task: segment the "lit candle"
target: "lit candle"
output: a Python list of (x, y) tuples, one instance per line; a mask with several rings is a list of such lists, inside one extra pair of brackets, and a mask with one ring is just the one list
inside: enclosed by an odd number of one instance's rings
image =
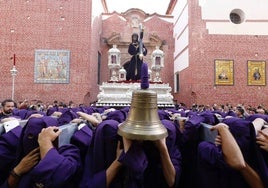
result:
[(147, 63), (143, 62), (141, 69), (141, 89), (145, 89), (149, 88), (149, 78), (148, 71), (148, 67)]
[(14, 58), (16, 58), (14, 53), (13, 62), (14, 67), (16, 63), (16, 59)]

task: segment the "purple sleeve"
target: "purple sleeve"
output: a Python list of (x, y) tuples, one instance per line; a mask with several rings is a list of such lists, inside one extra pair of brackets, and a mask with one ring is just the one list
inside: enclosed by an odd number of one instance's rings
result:
[(79, 188), (106, 188), (106, 170), (107, 169), (103, 170), (94, 174), (93, 175), (92, 171), (88, 172), (90, 171), (85, 172), (87, 171), (84, 172), (82, 180), (81, 179)]
[(180, 152), (178, 148), (174, 147), (170, 152), (169, 150), (169, 156), (170, 154), (171, 161), (174, 167), (176, 172), (175, 179), (174, 187), (177, 187), (179, 184), (182, 171), (182, 157)]
[(4, 134), (0, 136), (0, 172), (2, 172), (2, 169), (11, 162), (15, 159), (16, 150), (19, 142), (19, 138), (21, 133), (22, 128), (19, 126), (11, 130), (7, 133), (4, 133)]
[(223, 154), (221, 149), (214, 144), (206, 141), (202, 141), (198, 146), (198, 154), (200, 162), (201, 162), (204, 164), (210, 165), (216, 167), (225, 167), (226, 165), (226, 164), (223, 158)]
[(39, 162), (37, 166), (35, 166), (31, 173), (35, 175), (33, 178), (35, 182), (41, 182), (45, 184), (49, 183), (53, 186), (51, 187), (56, 187), (68, 181), (73, 176), (77, 173), (80, 167), (80, 154), (78, 148), (72, 145), (65, 145), (58, 149), (58, 151), (54, 148), (48, 151), (48, 152), (44, 158)]
[(95, 174), (93, 178), (92, 177), (92, 182), (89, 183), (88, 187), (97, 188), (106, 188), (106, 170), (104, 170), (100, 172)]
[(199, 139), (199, 133), (200, 123), (203, 122), (204, 118), (204, 117), (198, 115), (194, 115), (185, 122), (185, 129), (181, 135), (180, 134), (179, 140), (179, 144), (182, 145), (183, 145), (188, 142), (195, 140), (195, 141)]
[(9, 188), (7, 181), (7, 180), (2, 184), (1, 183), (0, 188)]
[(72, 141), (73, 141), (81, 143), (81, 145), (88, 146), (90, 145), (93, 135), (92, 130), (87, 126), (85, 126), (81, 129), (76, 131), (72, 137)]
[(89, 148), (93, 137), (93, 133), (91, 129), (87, 126), (84, 126), (83, 128), (75, 132), (71, 139), (71, 144), (72, 144), (78, 147), (80, 151), (81, 160), (82, 166), (82, 168), (84, 168), (87, 155), (88, 148)]
[(148, 164), (147, 158), (145, 153), (144, 153), (143, 149), (139, 144), (133, 143), (132, 144), (130, 148), (126, 153), (123, 151), (120, 156), (118, 160), (120, 162), (124, 165), (131, 169), (134, 172), (139, 174), (143, 173), (146, 168)]
[(78, 147), (80, 151), (83, 158), (85, 157), (87, 151), (89, 146), (90, 146), (93, 136), (93, 132), (92, 131), (88, 126), (84, 126), (83, 128), (75, 132), (71, 139), (71, 144), (72, 144)]
[(8, 187), (7, 182), (6, 180), (8, 176), (12, 165), (16, 158), (16, 151), (19, 143), (19, 139), (21, 132), (22, 129), (21, 126), (18, 126), (11, 130), (7, 133), (4, 133), (4, 134), (0, 136), (0, 183), (1, 185), (4, 181), (6, 182), (2, 185), (0, 187)]

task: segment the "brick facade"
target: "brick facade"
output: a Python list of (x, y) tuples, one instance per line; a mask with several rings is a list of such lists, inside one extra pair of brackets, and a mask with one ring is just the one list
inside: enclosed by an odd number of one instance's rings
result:
[[(16, 53), (16, 67), (18, 71), (15, 81), (15, 101), (26, 99), (38, 99), (48, 103), (54, 100), (66, 102), (72, 100), (76, 103), (82, 103), (89, 104), (97, 100), (98, 90), (98, 67), (100, 71), (100, 84), (109, 80), (110, 76), (108, 65), (108, 51), (115, 43), (121, 52), (121, 65), (132, 58), (127, 52), (127, 47), (131, 40), (131, 34), (138, 31), (137, 23), (142, 22), (145, 27), (144, 43), (148, 49), (148, 53), (144, 60), (151, 66), (151, 55), (156, 45), (160, 45), (165, 54), (165, 66), (161, 73), (163, 83), (169, 83), (174, 92), (174, 45), (172, 16), (164, 16), (156, 14), (150, 15), (138, 9), (131, 9), (123, 13), (104, 13), (92, 18), (92, 1), (22, 1), (0, 1), (0, 18), (6, 18), (0, 21), (1, 28), (0, 49), (1, 70), (0, 85), (1, 90), (0, 100), (11, 97), (12, 87), (12, 78), (10, 73), (13, 63), (12, 56)], [(247, 86), (247, 60), (258, 60), (267, 61), (268, 47), (266, 35), (225, 35), (209, 34), (204, 21), (201, 17), (201, 9), (197, 1), (188, 0), (189, 12), (188, 26), (189, 30), (189, 66), (179, 72), (179, 92), (174, 93), (174, 100), (190, 105), (194, 103), (202, 104), (225, 103), (230, 103), (234, 104), (241, 103), (256, 105), (268, 103), (267, 92), (267, 86)], [(44, 84), (34, 83), (35, 49), (70, 50), (71, 54), (70, 63), (70, 81), (66, 84)], [(214, 59), (229, 59), (234, 60), (234, 86), (216, 86), (214, 80)], [(98, 63), (98, 54), (100, 54), (100, 60)]]
[[(264, 42), (268, 39), (267, 36), (243, 35), (213, 35), (209, 34), (204, 22), (201, 17), (201, 9), (197, 1), (188, 1), (189, 11), (189, 67), (180, 72), (180, 89), (178, 93), (174, 94), (175, 99), (188, 105), (195, 103), (199, 104), (210, 105), (215, 103), (220, 104), (224, 104), (229, 103), (235, 105), (239, 103), (256, 106), (260, 104), (268, 105), (268, 98), (266, 94), (268, 90), (267, 86), (248, 86), (247, 81), (248, 77), (247, 68), (247, 60), (254, 60), (267, 61), (268, 47), (268, 43)], [(234, 85), (230, 86), (221, 86), (215, 85), (214, 78), (214, 59), (226, 59), (234, 61)], [(265, 78), (266, 82), (267, 85), (267, 78)], [(266, 74), (267, 72), (267, 65), (266, 67)]]
[[(15, 93), (14, 98), (17, 102), (26, 99), (36, 99), (45, 102), (51, 102), (55, 100), (61, 101), (67, 103), (71, 100), (78, 104), (83, 103), (87, 105), (96, 101), (99, 90), (98, 83), (107, 82), (110, 77), (108, 66), (108, 50), (116, 43), (121, 51), (121, 60), (122, 64), (128, 61), (131, 57), (127, 52), (127, 47), (131, 40), (131, 34), (138, 31), (138, 27), (133, 27), (133, 16), (138, 19), (134, 21), (143, 22), (145, 26), (145, 31), (144, 42), (148, 50), (148, 55), (143, 59), (151, 66), (151, 55), (156, 45), (160, 45), (165, 54), (165, 67), (162, 72), (162, 78), (163, 82), (173, 85), (172, 72), (172, 58), (174, 43), (172, 36), (172, 24), (169, 20), (173, 17), (169, 16), (149, 15), (138, 9), (132, 9), (120, 15), (117, 13), (93, 15), (92, 10), (92, 6), (100, 6), (97, 4), (92, 4), (92, 1), (46, 1), (42, 0), (37, 2), (33, 1), (23, 1), (13, 0), (0, 2), (0, 16), (4, 19), (0, 22), (1, 26), (1, 50), (0, 59), (2, 63), (0, 65), (2, 75), (0, 79), (1, 88), (0, 99), (11, 98), (12, 88), (12, 78), (10, 73), (13, 63), (12, 56), (16, 53), (16, 66), (18, 73), (15, 79)], [(48, 83), (34, 83), (35, 49), (56, 50), (70, 50), (70, 78), (69, 83), (60, 84)], [(98, 62), (98, 53), (101, 56)], [(109, 19), (104, 19), (105, 15)]]
[[(55, 100), (66, 102), (72, 100), (77, 103), (88, 103), (95, 100), (94, 94), (96, 96), (98, 92), (97, 82), (91, 76), (91, 72), (97, 72), (95, 64), (90, 63), (95, 60), (91, 56), (92, 43), (90, 37), (94, 30), (91, 27), (91, 1), (47, 1), (43, 0), (37, 1), (23, 1), (16, 0), (12, 1), (0, 1), (0, 14), (1, 18), (6, 18), (0, 20), (1, 28), (0, 58), (1, 62), (0, 67), (1, 71), (0, 84), (1, 90), (0, 99), (11, 98), (12, 86), (12, 79), (9, 71), (12, 67), (13, 62), (10, 58), (16, 53), (16, 67), (18, 71), (15, 81), (15, 93), (14, 100), (19, 101), (25, 99), (37, 99), (46, 102), (51, 102)], [(71, 54), (70, 63), (70, 80), (68, 84), (40, 84), (34, 83), (34, 76), (35, 54), (35, 49), (62, 50), (69, 50)]]

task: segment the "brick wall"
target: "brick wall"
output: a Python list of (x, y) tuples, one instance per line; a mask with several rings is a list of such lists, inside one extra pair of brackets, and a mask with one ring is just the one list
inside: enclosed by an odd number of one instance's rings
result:
[[(165, 53), (165, 67), (162, 71), (162, 81), (173, 86), (172, 69), (173, 63), (172, 63), (174, 47), (172, 35), (172, 23), (164, 20), (171, 20), (169, 16), (149, 15), (142, 11), (137, 9), (128, 11), (122, 14), (112, 13), (109, 19), (102, 20), (102, 16), (96, 12), (92, 15), (92, 6), (99, 6), (97, 3), (92, 5), (92, 1), (48, 1), (42, 0), (38, 1), (23, 1), (15, 0), (13, 1), (0, 1), (0, 15), (3, 19), (0, 21), (1, 29), (0, 50), (1, 48), (0, 58), (1, 62), (0, 67), (1, 71), (0, 84), (1, 91), (0, 96), (1, 101), (7, 98), (11, 98), (12, 88), (12, 78), (10, 73), (13, 63), (12, 56), (16, 53), (16, 67), (18, 71), (15, 81), (15, 93), (14, 100), (19, 101), (26, 99), (36, 99), (45, 102), (51, 102), (56, 100), (68, 103), (71, 100), (78, 104), (83, 103), (88, 104), (96, 101), (99, 90), (98, 82), (98, 53), (101, 53), (100, 72), (100, 82), (107, 82), (111, 76), (108, 67), (108, 50), (112, 47), (107, 44), (107, 40), (115, 33), (120, 33), (119, 37), (121, 54), (121, 63), (128, 61), (131, 57), (127, 52), (127, 47), (131, 40), (131, 36), (134, 31), (131, 25), (131, 19), (134, 13), (142, 21), (150, 16), (150, 19), (145, 22), (145, 30), (144, 43), (148, 45), (148, 53), (144, 60), (151, 66), (151, 54), (155, 48), (155, 41), (151, 41), (150, 35), (155, 33), (163, 44), (162, 49)], [(70, 50), (70, 78), (69, 83), (59, 84), (45, 83), (34, 83), (35, 49), (60, 50)], [(121, 19), (124, 17), (127, 21)]]
[[(14, 0), (10, 1), (0, 1), (0, 14), (1, 18), (6, 18), (0, 20), (1, 29), (0, 50), (1, 48), (0, 59), (1, 62), (0, 67), (1, 71), (0, 84), (1, 91), (0, 96), (0, 100), (7, 98), (11, 98), (12, 86), (12, 79), (9, 71), (12, 67), (13, 60), (9, 59), (16, 53), (16, 66), (18, 73), (15, 82), (15, 100), (32, 99), (39, 99), (45, 102), (51, 102), (55, 100), (66, 102), (72, 100), (76, 103), (88, 103), (95, 100), (98, 90), (96, 82), (90, 75), (91, 72), (96, 72), (96, 64), (90, 64), (95, 59), (91, 57), (91, 45), (96, 45), (91, 42), (91, 1), (48, 1), (44, 0), (36, 1), (27, 1)], [(35, 62), (34, 55), (36, 49), (63, 50), (70, 50), (71, 55), (70, 60), (70, 80), (69, 84), (40, 84), (34, 83), (34, 66)], [(93, 95), (88, 94), (90, 91)]]
[[(248, 86), (247, 81), (248, 77), (247, 72), (247, 60), (260, 60), (267, 61), (268, 47), (267, 36), (239, 35), (209, 35), (201, 18), (200, 8), (197, 1), (188, 1), (189, 5), (189, 25), (190, 31), (189, 42), (190, 40), (189, 48), (190, 64), (188, 68), (180, 72), (180, 92), (174, 95), (178, 102), (185, 102), (189, 107), (192, 103), (205, 104), (211, 104), (215, 103), (220, 104), (230, 103), (234, 105), (242, 103), (256, 106), (260, 104), (268, 105), (268, 98), (266, 94), (268, 90), (267, 86)], [(234, 60), (234, 85), (230, 86), (214, 86), (214, 59), (227, 59)]]

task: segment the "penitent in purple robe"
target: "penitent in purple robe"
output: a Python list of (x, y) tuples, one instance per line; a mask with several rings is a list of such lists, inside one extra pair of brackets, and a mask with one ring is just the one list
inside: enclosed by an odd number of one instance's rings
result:
[[(147, 146), (145, 144), (145, 152), (147, 156), (148, 160), (148, 166), (144, 174), (144, 188), (149, 187), (147, 188), (154, 187), (160, 187), (162, 188), (169, 187), (166, 183), (166, 181), (163, 174), (163, 168), (160, 161), (159, 154), (158, 150), (155, 150), (155, 148), (150, 148), (146, 149)], [(175, 169), (175, 182), (173, 186), (174, 187), (178, 187), (181, 176), (182, 170), (182, 156), (180, 151), (176, 143), (177, 137), (176, 139), (177, 135), (176, 128), (173, 122), (169, 120), (161, 120), (162, 124), (166, 127), (168, 132), (168, 136), (166, 139), (166, 143), (171, 161)]]
[(8, 132), (1, 135), (0, 136), (0, 185), (3, 183), (8, 176), (13, 163), (15, 161), (16, 157), (16, 151), (18, 147), (19, 143), (19, 138), (22, 130), (21, 126), (18, 126)]
[(266, 121), (267, 123), (268, 121), (268, 115), (266, 114), (252, 114), (248, 116), (245, 118), (245, 119), (249, 121), (253, 121), (257, 118), (260, 118)]
[(249, 187), (246, 182), (242, 176), (238, 171), (231, 168), (226, 164), (223, 158), (223, 154), (221, 148), (216, 146), (212, 143), (205, 141), (204, 141), (199, 144), (198, 149), (198, 182), (199, 188), (216, 188), (214, 187), (221, 188), (249, 188)]
[(77, 130), (71, 138), (71, 143), (79, 148), (80, 152), (81, 160), (84, 168), (84, 163), (86, 156), (86, 154), (91, 144), (93, 136), (93, 131), (87, 126), (85, 126), (79, 130)]
[(177, 144), (182, 156), (182, 166), (183, 168), (181, 176), (180, 187), (194, 188), (198, 186), (196, 179), (198, 175), (196, 171), (197, 151), (197, 147), (199, 140), (199, 133), (200, 123), (204, 121), (204, 117), (197, 115), (191, 115), (187, 121), (185, 123), (185, 128), (183, 132), (178, 131), (178, 135)]
[(80, 155), (79, 151), (77, 147), (73, 145), (64, 145), (58, 149), (52, 148), (47, 154), (44, 159), (41, 160), (30, 172), (23, 176), (20, 181), (19, 188), (32, 187), (47, 187), (68, 188), (72, 188), (77, 186), (79, 180), (75, 179), (74, 175), (78, 175), (80, 164)]
[[(96, 127), (95, 134), (93, 142), (89, 148), (86, 158), (85, 162), (84, 173), (82, 180), (80, 184), (80, 188), (106, 188), (106, 171), (108, 168), (116, 158), (116, 152), (118, 141), (121, 139), (117, 133), (118, 127), (118, 122), (114, 120), (104, 120)], [(118, 188), (123, 187), (119, 184), (121, 184), (120, 175), (114, 179), (109, 188)]]
[(185, 122), (185, 128), (183, 132), (178, 131), (179, 136), (178, 137), (178, 147), (179, 147), (183, 157), (182, 158), (182, 166), (184, 167), (182, 173), (181, 177), (180, 186), (181, 187), (193, 188), (198, 187), (197, 176), (198, 178), (197, 165), (197, 148), (200, 141), (200, 133), (201, 123), (205, 123), (213, 125), (217, 123), (216, 121), (217, 121), (215, 114), (212, 113), (208, 111), (204, 112), (198, 113), (194, 112), (190, 113), (191, 112), (187, 113), (189, 119)]
[(108, 113), (106, 118), (104, 119), (107, 120), (115, 120), (120, 123), (124, 122), (126, 120), (127, 116), (127, 112), (121, 109), (120, 110), (116, 110)]
[(251, 130), (253, 125), (252, 125), (251, 121), (246, 120), (241, 118), (233, 117), (231, 118), (227, 118), (222, 121), (224, 123), (228, 125), (229, 127), (229, 129), (236, 141), (240, 148), (240, 149), (244, 156), (245, 161), (248, 162), (252, 160), (252, 155), (251, 157), (252, 151), (252, 146), (251, 148), (252, 140), (251, 138), (250, 140), (251, 134)]
[[(168, 186), (164, 177), (163, 170), (160, 157), (159, 152), (152, 141), (143, 141), (142, 145), (138, 142), (133, 142), (130, 148), (127, 153), (123, 153), (120, 157), (119, 160), (123, 165), (127, 167), (127, 171), (126, 175), (128, 176), (125, 180), (126, 187), (130, 188), (134, 188), (145, 187), (143, 188), (159, 187), (164, 188)], [(179, 183), (182, 170), (181, 161), (181, 154), (176, 144), (176, 130), (175, 126), (173, 122), (169, 120), (162, 120), (162, 124), (166, 127), (168, 132), (168, 136), (166, 139), (166, 143), (171, 161), (175, 169), (175, 182), (173, 187), (177, 187)]]
[[(66, 188), (77, 187), (81, 170), (81, 163), (80, 152), (77, 146), (70, 144), (61, 146), (59, 149), (55, 147), (49, 150), (45, 157), (34, 167), (27, 173), (22, 176), (19, 183), (19, 188), (34, 187), (49, 187)], [(44, 117), (38, 118), (33, 117), (29, 119), (27, 123), (23, 129), (20, 140), (20, 146), (17, 158), (14, 166), (28, 153), (34, 148), (38, 147), (37, 139), (38, 135), (42, 129), (51, 126), (57, 126), (57, 121), (54, 117), (45, 116)], [(7, 180), (1, 187), (7, 187)], [(31, 135), (31, 137), (28, 136)]]
[[(154, 147), (152, 142), (144, 145), (135, 142), (130, 148), (127, 153), (122, 152), (118, 160), (123, 164), (120, 170), (108, 188), (119, 188), (126, 187), (130, 188), (139, 187), (167, 187), (166, 183), (163, 176), (163, 170), (160, 163), (159, 153)], [(117, 133), (118, 127), (118, 122), (113, 120), (106, 120), (101, 123), (98, 126), (95, 133), (94, 143), (90, 148), (87, 155), (83, 179), (80, 185), (80, 188), (106, 188), (106, 171), (116, 158), (116, 147), (121, 138)], [(168, 128), (169, 136), (166, 141), (171, 160), (176, 171), (176, 181), (174, 186), (178, 185), (181, 172), (181, 156), (176, 144), (176, 129), (173, 122), (164, 119), (163, 124)], [(153, 151), (153, 153), (149, 152)]]
[[(268, 187), (268, 153), (267, 151), (260, 148), (259, 144), (256, 143), (256, 132), (254, 127), (252, 125), (251, 127), (251, 138), (252, 142), (251, 144), (251, 148), (253, 148), (249, 154), (248, 153), (248, 157), (249, 155), (251, 160), (248, 162), (250, 166), (254, 168), (257, 171), (261, 178), (264, 185), (264, 187)], [(247, 117), (246, 120), (254, 121), (257, 118), (261, 118), (268, 122), (268, 115), (264, 114), (254, 114)]]
[[(245, 180), (242, 176), (238, 171), (231, 168), (226, 164), (223, 158), (223, 154), (220, 146), (215, 146), (214, 144), (204, 141), (199, 144), (198, 149), (198, 167), (199, 181), (200, 187), (207, 188), (219, 187), (220, 188), (245, 188), (249, 187)], [(250, 165), (252, 165), (252, 160), (254, 161), (252, 153), (252, 139), (250, 139), (252, 132), (252, 126), (251, 122), (240, 118), (233, 117), (222, 120), (224, 124), (225, 122), (229, 127), (229, 129), (236, 141), (240, 149), (243, 154), (245, 161)]]
[(259, 145), (255, 144), (254, 146), (253, 154), (254, 160), (252, 160), (252, 163), (254, 164), (249, 164), (252, 166), (257, 170), (264, 185), (264, 187), (268, 187), (268, 152), (260, 148)]

